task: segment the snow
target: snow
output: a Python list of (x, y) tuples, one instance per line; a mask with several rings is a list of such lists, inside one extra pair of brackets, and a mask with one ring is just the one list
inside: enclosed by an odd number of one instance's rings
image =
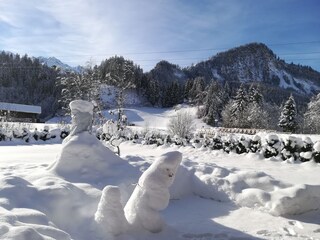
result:
[(59, 68), (62, 72), (73, 71), (77, 73), (78, 73), (82, 72), (84, 68), (80, 66), (74, 67), (69, 66), (69, 65), (62, 62), (58, 59), (54, 57), (45, 57), (40, 56), (38, 58), (40, 62), (41, 63), (47, 65), (48, 67), (52, 67), (55, 66)]
[[(124, 108), (124, 113), (127, 117), (130, 124), (132, 124), (141, 129), (167, 130), (168, 125), (171, 118), (176, 116), (178, 112), (186, 112), (191, 115), (194, 119), (194, 127), (197, 129), (206, 128), (210, 127), (208, 125), (202, 122), (202, 120), (196, 118), (197, 107), (192, 107), (185, 105), (179, 105), (179, 108), (163, 108), (141, 107), (132, 107)], [(107, 119), (113, 118), (114, 120), (118, 119), (116, 115), (110, 115), (108, 110), (103, 112)], [(116, 112), (118, 110), (112, 110), (112, 112)]]
[(95, 220), (99, 226), (99, 230), (101, 231), (101, 235), (105, 237), (105, 238), (118, 235), (125, 232), (128, 227), (128, 223), (125, 217), (123, 207), (121, 203), (121, 195), (119, 187), (115, 186), (106, 186), (102, 191), (102, 195), (99, 203), (98, 208), (95, 214)]
[(69, 103), (72, 115), (73, 114), (79, 112), (87, 112), (91, 114), (92, 116), (93, 112), (93, 104), (90, 102), (82, 100), (75, 100)]
[[(319, 87), (314, 85), (313, 83), (308, 80), (295, 78), (293, 77), (289, 74), (286, 71), (277, 69), (275, 65), (271, 62), (269, 63), (269, 67), (272, 73), (280, 79), (279, 87), (280, 85), (280, 87), (285, 89), (290, 88), (295, 90), (303, 94), (307, 93), (310, 94), (315, 91), (319, 91), (320, 89)], [(298, 88), (294, 82), (295, 82), (301, 85), (302, 89)], [(287, 81), (283, 78), (287, 78), (288, 79)], [(289, 82), (289, 83), (287, 82), (288, 80)]]
[[(310, 161), (302, 163), (283, 161), (278, 157), (264, 158), (262, 153), (227, 154), (222, 150), (211, 150), (205, 147), (177, 146), (167, 144), (159, 147), (155, 145), (143, 145), (126, 142), (120, 143), (121, 157), (117, 156), (87, 131), (87, 121), (79, 121), (85, 125), (61, 144), (48, 143), (23, 145), (19, 141), (0, 146), (0, 239), (13, 240), (53, 240), (89, 240), (147, 240), (180, 239), (184, 240), (225, 239), (320, 239), (320, 164)], [(143, 128), (146, 121), (150, 121), (150, 125), (158, 129), (166, 126), (167, 117), (176, 114), (175, 109), (130, 108), (133, 112), (126, 111), (127, 118)], [(257, 136), (251, 136), (257, 141), (267, 139), (270, 144), (280, 144), (279, 138), (289, 139), (297, 145), (297, 139), (303, 137), (305, 143), (310, 143), (310, 138), (315, 143), (313, 147), (317, 152), (320, 148), (320, 135), (294, 135), (295, 139), (282, 134), (260, 132)], [(188, 111), (183, 105), (179, 111)], [(86, 113), (89, 108), (79, 108)], [(153, 225), (149, 228), (146, 224), (150, 221)], [(244, 145), (248, 139), (244, 134)]]
[(135, 188), (124, 209), (126, 218), (132, 227), (139, 229), (144, 229), (153, 233), (157, 233), (163, 230), (164, 226), (164, 222), (161, 217), (159, 211), (163, 210), (168, 206), (170, 198), (169, 188), (172, 184), (176, 173), (182, 158), (182, 154), (177, 151), (173, 152), (170, 152), (163, 155), (154, 161), (151, 165), (142, 175), (139, 179), (137, 186)]
[(2, 102), (0, 102), (0, 110), (14, 111), (19, 112), (34, 113), (41, 114), (41, 106), (28, 105), (18, 104)]
[[(130, 163), (131, 168), (115, 177), (119, 183), (125, 181), (129, 172), (135, 170), (144, 171), (165, 153), (177, 150), (182, 153), (183, 159), (170, 190), (171, 199), (168, 206), (160, 215), (167, 225), (161, 233), (150, 235), (140, 232), (115, 236), (115, 239), (207, 239), (220, 239), (231, 239), (239, 236), (248, 239), (260, 238), (275, 239), (300, 239), (304, 236), (315, 239), (320, 238), (319, 223), (319, 210), (310, 211), (316, 207), (320, 182), (318, 175), (320, 166), (311, 162), (299, 164), (292, 164), (263, 159), (259, 154), (228, 154), (218, 151), (210, 151), (188, 147), (167, 147), (143, 146), (130, 143), (121, 143), (123, 161)], [(19, 236), (32, 236), (32, 239), (46, 239), (49, 235), (54, 239), (99, 239), (98, 227), (93, 224), (95, 215), (104, 192), (103, 187), (111, 184), (110, 177), (102, 187), (96, 187), (94, 180), (80, 183), (78, 178), (72, 182), (48, 170), (48, 166), (54, 163), (56, 155), (63, 149), (63, 145), (53, 144), (49, 145), (19, 146), (4, 146), (0, 148), (1, 161), (0, 205), (1, 209), (1, 237), (11, 239), (19, 239)], [(289, 212), (302, 215), (277, 216)], [(117, 194), (111, 194), (119, 205)], [(92, 238), (92, 231), (96, 232), (98, 238)], [(140, 174), (136, 173), (134, 182), (138, 179)], [(121, 195), (125, 202), (126, 196)]]
[(320, 141), (319, 141), (315, 143), (313, 147), (316, 152), (320, 152)]

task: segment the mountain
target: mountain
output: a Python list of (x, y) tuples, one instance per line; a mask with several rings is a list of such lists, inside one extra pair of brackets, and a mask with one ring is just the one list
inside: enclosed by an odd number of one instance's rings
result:
[(77, 72), (78, 73), (82, 72), (83, 68), (84, 67), (79, 66), (75, 67), (72, 67), (67, 64), (64, 63), (60, 60), (54, 57), (45, 57), (39, 56), (38, 58), (40, 62), (41, 63), (47, 65), (49, 67), (55, 66), (57, 67), (63, 72), (69, 71), (73, 72)]
[(158, 82), (162, 85), (169, 85), (173, 82), (176, 81), (180, 84), (185, 84), (186, 81), (188, 77), (184, 71), (177, 65), (169, 63), (168, 61), (163, 60), (156, 64), (156, 66), (148, 73), (147, 74), (149, 79), (153, 79), (153, 80)]
[(265, 44), (259, 43), (253, 43), (235, 48), (218, 54), (206, 61), (202, 61), (194, 66), (185, 69), (186, 74), (189, 78), (204, 77), (208, 82), (212, 79), (220, 81), (227, 81), (231, 83), (250, 83), (254, 82), (271, 87), (275, 87), (295, 92), (304, 95), (309, 95), (320, 91), (320, 73), (309, 67), (293, 64), (289, 64), (277, 57)]

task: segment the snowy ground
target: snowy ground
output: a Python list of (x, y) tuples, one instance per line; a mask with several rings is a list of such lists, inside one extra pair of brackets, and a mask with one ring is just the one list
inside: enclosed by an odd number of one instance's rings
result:
[[(29, 240), (67, 240), (74, 239), (79, 240), (112, 239), (111, 235), (104, 238), (98, 234), (93, 218), (98, 206), (102, 188), (108, 184), (119, 185), (122, 189), (122, 203), (125, 204), (140, 176), (150, 165), (164, 153), (172, 151), (181, 151), (183, 158), (177, 173), (175, 181), (170, 190), (171, 199), (168, 207), (161, 213), (167, 225), (163, 232), (155, 234), (141, 231), (132, 232), (116, 236), (114, 240), (147, 240), (182, 239), (186, 240), (243, 239), (320, 239), (320, 165), (312, 162), (302, 163), (289, 163), (271, 159), (264, 159), (258, 154), (228, 154), (218, 151), (212, 151), (202, 148), (167, 146), (139, 145), (128, 142), (121, 143), (121, 157), (125, 160), (120, 164), (110, 165), (109, 171), (105, 175), (98, 166), (91, 169), (98, 172), (93, 180), (81, 178), (82, 173), (72, 175), (55, 173), (52, 168), (62, 150), (62, 144), (24, 144), (20, 142), (7, 142), (0, 146), (0, 239)], [(132, 108), (127, 110), (128, 119), (138, 126), (163, 129), (167, 126), (168, 118), (176, 113), (174, 109)], [(73, 150), (75, 156), (87, 155), (88, 160), (97, 161), (97, 157), (87, 153), (97, 151), (89, 146)], [(313, 140), (320, 140), (320, 135), (312, 135)], [(106, 160), (115, 158), (110, 155), (105, 155)], [(199, 129), (203, 124), (199, 121), (196, 125)], [(190, 112), (195, 115), (195, 107)]]
[[(70, 189), (83, 198), (71, 201), (92, 201), (88, 206), (97, 204), (100, 190), (88, 184), (70, 184), (57, 177), (48, 177), (47, 167), (53, 163), (57, 154), (61, 149), (60, 143), (50, 145), (16, 146), (0, 146), (1, 163), (0, 168), (1, 179), (0, 188), (0, 233), (1, 239), (31, 239), (27, 236), (35, 236), (33, 230), (37, 231), (40, 237), (32, 239), (68, 239), (67, 230), (73, 239), (90, 239), (85, 237), (90, 235), (90, 227), (81, 227), (74, 231), (74, 225), (83, 224), (84, 219), (74, 219), (74, 215), (57, 216), (57, 212), (49, 212), (57, 207), (61, 208), (60, 213), (67, 213), (81, 203), (61, 204), (60, 193), (65, 197), (71, 197), (65, 188)], [(122, 235), (115, 239), (282, 239), (320, 239), (320, 210), (315, 210), (298, 215), (284, 216), (275, 216), (264, 206), (256, 205), (241, 206), (237, 201), (225, 201), (223, 192), (211, 192), (211, 187), (200, 185), (197, 194), (189, 194), (192, 187), (182, 180), (186, 175), (178, 174), (176, 180), (180, 184), (172, 186), (176, 189), (168, 208), (162, 213), (168, 226), (162, 233), (156, 234), (139, 233), (135, 236)], [(301, 183), (320, 186), (320, 180), (318, 176), (320, 166), (316, 166), (310, 163), (304, 164), (292, 164), (260, 159), (259, 155), (230, 155), (220, 152), (210, 152), (204, 149), (182, 148), (172, 147), (138, 146), (131, 143), (121, 143), (122, 157), (137, 168), (144, 169), (155, 159), (165, 152), (173, 150), (182, 151), (184, 168), (196, 166), (198, 176), (203, 178), (207, 177), (207, 183), (216, 180), (213, 176), (220, 176), (220, 182), (227, 179), (226, 173), (230, 174), (228, 181), (235, 183), (235, 188), (232, 193), (236, 193), (245, 188), (260, 189), (271, 191), (270, 184), (277, 188), (284, 188), (291, 185), (297, 186)], [(45, 191), (51, 186), (55, 186), (51, 188), (53, 201), (41, 199), (41, 191)], [(24, 238), (17, 238), (26, 228), (28, 232), (23, 234)], [(294, 193), (289, 190), (287, 198)], [(304, 197), (295, 195), (300, 201)], [(248, 186), (243, 185), (245, 178)], [(283, 206), (291, 209), (295, 206)], [(85, 192), (77, 193), (80, 189)], [(249, 204), (248, 199), (244, 204)], [(61, 206), (50, 206), (56, 204)]]

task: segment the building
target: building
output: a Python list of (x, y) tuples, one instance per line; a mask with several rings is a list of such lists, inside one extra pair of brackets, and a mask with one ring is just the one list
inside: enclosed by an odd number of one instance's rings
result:
[(37, 122), (39, 119), (39, 114), (41, 114), (41, 106), (27, 105), (10, 103), (0, 102), (0, 120), (8, 121), (13, 122)]

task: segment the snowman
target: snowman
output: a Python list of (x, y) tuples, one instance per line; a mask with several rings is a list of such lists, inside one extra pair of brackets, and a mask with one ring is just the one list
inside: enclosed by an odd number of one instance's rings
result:
[[(72, 182), (86, 182), (101, 185), (105, 185), (107, 179), (111, 177), (115, 177), (120, 174), (129, 170), (130, 167), (128, 163), (117, 156), (110, 150), (103, 145), (95, 136), (91, 134), (93, 114), (93, 104), (90, 102), (82, 100), (75, 100), (70, 103), (70, 106), (72, 118), (72, 127), (69, 135), (63, 140), (62, 149), (55, 162), (49, 169), (58, 175)], [(119, 167), (114, 168), (115, 164)]]
[(162, 155), (159, 159), (155, 160), (151, 166), (142, 174), (135, 188), (124, 209), (125, 215), (130, 225), (135, 229), (144, 229), (153, 233), (161, 232), (164, 226), (164, 222), (161, 217), (159, 211), (163, 210), (168, 206), (170, 198), (169, 188), (173, 182), (178, 168), (182, 159), (182, 155), (179, 151), (174, 151)]
[(99, 227), (100, 232), (105, 236), (111, 234), (115, 236), (125, 232), (128, 226), (128, 223), (125, 217), (122, 204), (121, 203), (121, 196), (119, 187), (115, 186), (106, 186), (103, 190), (97, 210), (95, 214), (95, 221)]

